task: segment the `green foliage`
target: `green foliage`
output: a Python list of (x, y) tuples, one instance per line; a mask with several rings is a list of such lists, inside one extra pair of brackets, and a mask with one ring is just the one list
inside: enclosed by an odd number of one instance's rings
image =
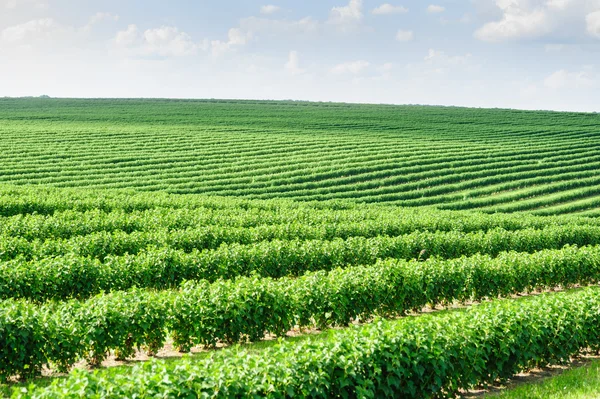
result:
[[(153, 355), (169, 336), (180, 349), (261, 340), (267, 332), (281, 336), (292, 327), (344, 327), (379, 316), (395, 316), (424, 307), (483, 300), (543, 289), (597, 283), (600, 279), (600, 230), (595, 219), (600, 205), (598, 115), (588, 114), (289, 102), (227, 101), (0, 99), (0, 218), (0, 378), (37, 376), (45, 365), (64, 372), (82, 358), (97, 366), (110, 352), (125, 360), (139, 347)], [(413, 318), (335, 333), (327, 340), (296, 345), (284, 344), (264, 353), (228, 351), (207, 361), (166, 365), (151, 362), (126, 375), (76, 373), (45, 391), (33, 391), (35, 397), (293, 397), (445, 397), (476, 384), (488, 383), (535, 365), (564, 361), (580, 348), (597, 348), (598, 299), (594, 289), (582, 293), (487, 305), (471, 311)], [(581, 216), (537, 216), (571, 213)]]
[[(544, 250), (533, 254), (503, 253), (494, 258), (486, 254), (449, 260), (431, 259), (424, 262), (389, 259), (370, 266), (361, 266), (308, 273), (296, 278), (271, 279), (254, 276), (230, 280), (187, 282), (177, 291), (152, 291), (135, 289), (98, 295), (87, 300), (50, 303), (36, 306), (23, 301), (8, 300), (1, 304), (0, 325), (13, 326), (0, 332), (0, 339), (8, 344), (0, 368), (0, 375), (24, 374), (29, 366), (37, 369), (44, 364), (53, 364), (63, 371), (80, 358), (85, 358), (93, 365), (98, 365), (111, 350), (123, 359), (131, 356), (135, 347), (144, 347), (151, 353), (162, 347), (168, 333), (176, 346), (185, 351), (196, 345), (215, 346), (218, 342), (233, 343), (261, 340), (268, 332), (280, 336), (295, 326), (310, 327), (346, 326), (354, 320), (368, 320), (376, 315), (400, 315), (414, 309), (461, 301), (474, 301), (542, 289), (600, 282), (600, 247), (566, 247), (560, 250)], [(35, 344), (23, 344), (20, 337), (25, 337)], [(34, 348), (30, 355), (24, 355), (23, 348)], [(13, 314), (17, 310), (19, 315), (17, 325)]]
[(523, 300), (496, 301), (460, 312), (430, 315), (390, 322), (381, 321), (361, 327), (332, 332), (326, 339), (306, 340), (296, 343), (282, 343), (258, 352), (242, 350), (218, 351), (208, 358), (196, 360), (188, 359), (175, 363), (151, 362), (136, 366), (130, 371), (109, 370), (102, 372), (77, 371), (45, 388), (25, 388), (14, 391), (12, 398), (146, 397), (268, 397), (275, 398), (298, 397), (362, 397), (449, 398), (457, 396), (460, 389), (470, 389), (477, 385), (492, 383), (533, 367), (561, 363), (584, 348), (600, 349), (600, 298), (597, 287), (573, 292), (544, 295)]
[[(518, 252), (529, 253), (545, 249), (559, 249), (566, 245), (600, 245), (600, 227), (589, 225), (550, 225), (540, 229), (527, 228), (510, 232), (502, 229), (465, 233), (457, 231), (439, 232), (415, 232), (394, 237), (389, 236), (336, 238), (332, 240), (281, 240), (261, 241), (251, 244), (222, 244), (216, 249), (199, 250), (192, 248), (189, 252), (178, 248), (186, 234), (176, 235), (182, 240), (175, 244), (165, 238), (161, 247), (147, 246), (136, 241), (121, 241), (122, 235), (105, 233), (106, 241), (80, 240), (89, 253), (79, 256), (77, 246), (65, 251), (65, 255), (47, 255), (41, 249), (39, 259), (27, 260), (23, 255), (0, 264), (0, 298), (25, 298), (38, 301), (50, 299), (85, 298), (102, 291), (121, 290), (137, 287), (163, 289), (176, 287), (184, 280), (206, 280), (231, 279), (254, 274), (264, 277), (300, 276), (308, 271), (329, 270), (339, 267), (374, 264), (378, 259), (390, 258), (423, 260), (428, 257), (453, 258), (481, 253), (494, 256), (504, 251), (514, 250)], [(125, 252), (123, 256), (112, 255), (106, 246), (122, 248), (117, 252)], [(53, 241), (47, 241), (47, 247), (53, 247)], [(89, 252), (95, 252), (96, 256), (90, 256)], [(130, 245), (127, 250), (121, 249)]]
[[(125, 188), (141, 191), (167, 191), (173, 193), (221, 195), (260, 199), (285, 197), (304, 201), (337, 199), (414, 206), (432, 205), (452, 209), (482, 209), (488, 212), (528, 211), (555, 214), (597, 209), (600, 179), (596, 173), (600, 164), (597, 126), (600, 117), (595, 114), (434, 107), (249, 101), (99, 100), (46, 99), (0, 99), (0, 182), (66, 187)], [(22, 214), (33, 208), (21, 203)]]

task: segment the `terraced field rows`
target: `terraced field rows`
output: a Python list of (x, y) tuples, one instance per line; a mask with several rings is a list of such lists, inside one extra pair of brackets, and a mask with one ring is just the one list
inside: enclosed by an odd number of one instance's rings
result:
[(136, 190), (235, 196), (263, 199), (284, 197), (303, 201), (337, 199), (365, 202), (382, 202), (411, 207), (429, 205), (447, 209), (480, 209), (487, 212), (507, 212), (524, 211), (543, 214), (585, 212), (594, 216), (600, 201), (599, 115), (589, 114), (464, 109), (458, 108), (297, 103), (292, 102), (124, 100), (0, 99), (0, 181), (15, 184), (40, 184), (65, 187), (128, 188)]

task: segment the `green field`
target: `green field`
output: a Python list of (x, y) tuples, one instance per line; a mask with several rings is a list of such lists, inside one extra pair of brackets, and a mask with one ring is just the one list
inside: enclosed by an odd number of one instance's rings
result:
[(0, 182), (19, 184), (42, 184), (65, 187), (127, 188), (184, 193), (236, 196), (260, 199), (285, 197), (300, 200), (346, 199), (409, 206), (433, 205), (446, 209), (479, 209), (489, 212), (531, 211), (542, 214), (556, 214), (576, 212), (595, 214), (600, 204), (600, 191), (598, 126), (600, 115), (588, 114), (409, 106), (359, 105), (327, 103), (226, 101), (0, 99)]
[[(454, 397), (469, 390), (506, 382), (517, 373), (554, 364), (568, 364), (574, 355), (600, 349), (600, 237), (597, 163), (600, 115), (431, 107), (289, 102), (219, 101), (0, 99), (0, 310), (0, 392), (19, 398), (223, 397), (388, 397), (425, 398)], [(146, 361), (130, 367), (108, 367), (143, 353), (152, 357), (166, 348), (183, 352), (205, 350), (203, 356)], [(596, 374), (574, 371), (569, 384), (587, 395), (595, 390)]]

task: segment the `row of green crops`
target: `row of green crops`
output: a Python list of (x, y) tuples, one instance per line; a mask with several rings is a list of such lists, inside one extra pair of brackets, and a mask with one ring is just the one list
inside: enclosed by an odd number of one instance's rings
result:
[(469, 212), (443, 211), (432, 209), (408, 209), (391, 206), (344, 203), (327, 201), (323, 202), (297, 203), (285, 200), (243, 200), (235, 198), (195, 196), (189, 195), (171, 195), (163, 193), (135, 193), (128, 191), (108, 190), (104, 191), (42, 188), (34, 188), (0, 185), (0, 234), (18, 236), (29, 239), (64, 238), (101, 231), (122, 230), (128, 232), (153, 229), (157, 227), (181, 229), (203, 225), (226, 225), (232, 227), (253, 227), (261, 225), (290, 224), (299, 223), (310, 226), (328, 224), (363, 223), (368, 222), (390, 229), (394, 229), (400, 234), (417, 230), (442, 231), (454, 230), (469, 231), (485, 230), (496, 227), (513, 230), (531, 227), (539, 228), (551, 224), (591, 224), (593, 220), (567, 216), (547, 218), (536, 217), (529, 215), (488, 214)]
[[(184, 280), (203, 280), (232, 279), (253, 274), (265, 277), (299, 276), (308, 271), (325, 270), (353, 265), (372, 264), (379, 259), (389, 258), (422, 260), (431, 257), (452, 258), (479, 253), (494, 255), (504, 251), (513, 251), (529, 253), (544, 249), (559, 249), (566, 245), (600, 245), (600, 226), (552, 226), (542, 229), (525, 229), (512, 232), (500, 229), (470, 233), (455, 232), (418, 232), (396, 237), (351, 237), (347, 239), (321, 240), (281, 240), (263, 241), (248, 245), (236, 244), (224, 244), (213, 250), (196, 251), (193, 234), (191, 242), (184, 240), (185, 235), (174, 234), (177, 240), (166, 240), (165, 247), (152, 247), (161, 242), (135, 241), (146, 235), (107, 234), (108, 241), (102, 233), (96, 241), (90, 238), (79, 240), (80, 245), (57, 249), (55, 240), (42, 245), (34, 260), (28, 261), (24, 256), (0, 263), (0, 298), (26, 298), (38, 301), (49, 299), (83, 298), (102, 291), (123, 290), (136, 286), (160, 289), (175, 287)], [(16, 240), (0, 241), (1, 251), (13, 257), (26, 252), (29, 243)], [(200, 232), (198, 239), (206, 238)]]
[(379, 321), (364, 327), (332, 332), (324, 339), (311, 339), (295, 343), (281, 343), (256, 353), (240, 349), (216, 352), (207, 358), (196, 360), (188, 359), (175, 363), (152, 362), (135, 366), (130, 370), (110, 370), (103, 372), (76, 371), (64, 380), (58, 380), (48, 387), (14, 390), (12, 398), (147, 397), (205, 397), (209, 398), (254, 397), (286, 398), (295, 397), (365, 397), (446, 398), (455, 397), (459, 391), (510, 377), (516, 373), (535, 367), (564, 362), (584, 349), (600, 350), (600, 297), (597, 288), (547, 295), (516, 301), (496, 301), (461, 311), (410, 318), (392, 322)]
[(462, 212), (418, 211), (399, 208), (364, 207), (348, 210), (321, 210), (308, 207), (298, 209), (283, 207), (277, 210), (246, 209), (240, 208), (222, 210), (157, 208), (149, 210), (126, 213), (121, 211), (110, 212), (92, 211), (81, 212), (65, 211), (51, 215), (22, 215), (0, 218), (0, 236), (18, 237), (29, 240), (67, 239), (78, 236), (102, 232), (122, 231), (128, 233), (160, 230), (213, 229), (225, 228), (234, 230), (232, 237), (222, 241), (235, 240), (236, 235), (241, 235), (243, 239), (250, 235), (255, 241), (271, 237), (308, 238), (330, 239), (335, 237), (393, 235), (406, 234), (415, 231), (458, 231), (469, 232), (501, 228), (508, 230), (517, 230), (525, 228), (542, 228), (551, 225), (595, 225), (594, 219), (577, 218), (561, 218), (509, 217), (504, 215), (466, 214)]
[(548, 250), (529, 255), (505, 253), (496, 258), (482, 255), (452, 260), (429, 260), (425, 262), (388, 260), (373, 265), (306, 274), (298, 278), (276, 280), (254, 277), (226, 281), (186, 283), (177, 291), (149, 291), (136, 289), (96, 296), (85, 301), (52, 302), (41, 305), (8, 299), (0, 304), (0, 341), (6, 344), (0, 348), (0, 375), (6, 377), (18, 374), (22, 376), (36, 375), (45, 363), (63, 371), (82, 357), (97, 365), (113, 349), (121, 358), (132, 355), (135, 347), (144, 346), (152, 353), (163, 346), (167, 335), (171, 336), (175, 345), (186, 351), (197, 344), (213, 346), (218, 342), (256, 341), (263, 338), (266, 333), (282, 335), (295, 326), (308, 327), (344, 326), (355, 320), (367, 320), (374, 315), (397, 315), (429, 305), (491, 298), (546, 288), (595, 283), (600, 280), (600, 247), (579, 248), (569, 247), (560, 250)]
[[(549, 225), (539, 229), (528, 228), (512, 231), (496, 228), (465, 233), (457, 230), (432, 232), (419, 230), (403, 235), (393, 234), (399, 232), (392, 226), (386, 229), (385, 224), (374, 225), (367, 223), (361, 223), (308, 226), (300, 224), (259, 226), (251, 228), (241, 228), (222, 226), (209, 226), (176, 230), (161, 228), (145, 231), (124, 232), (119, 230), (95, 232), (87, 235), (75, 236), (68, 239), (42, 240), (28, 240), (22, 237), (4, 236), (0, 235), (0, 260), (8, 260), (18, 258), (29, 260), (70, 254), (95, 258), (102, 260), (110, 255), (135, 254), (149, 247), (163, 247), (181, 250), (188, 253), (194, 250), (215, 249), (227, 244), (252, 245), (261, 245), (266, 241), (294, 241), (375, 240), (379, 237), (393, 237), (397, 240), (408, 242), (414, 247), (399, 256), (417, 257), (420, 250), (426, 249), (432, 254), (444, 257), (451, 257), (466, 254), (462, 251), (494, 252), (500, 236), (510, 236), (517, 248), (501, 247), (500, 250), (514, 250), (530, 251), (552, 245), (577, 244), (581, 245), (594, 244), (600, 240), (600, 227), (590, 224)], [(472, 241), (471, 248), (464, 244), (454, 250), (442, 241), (450, 240), (457, 244), (457, 237)], [(524, 243), (530, 243), (532, 247), (526, 247)], [(488, 242), (486, 246), (481, 242)]]
[[(184, 194), (225, 195), (249, 198), (289, 198), (303, 201), (341, 199), (357, 202), (389, 202), (405, 206), (433, 205), (469, 209), (494, 206), (486, 211), (542, 210), (547, 206), (558, 206), (553, 213), (573, 212), (568, 203), (577, 202), (581, 211), (596, 209), (597, 204), (580, 200), (597, 196), (598, 178), (598, 115), (588, 114), (430, 107), (270, 102), (133, 100), (0, 99), (0, 181), (8, 184), (105, 189), (127, 189)], [(30, 212), (35, 207), (10, 201), (6, 207), (0, 206), (0, 214)], [(533, 199), (515, 208), (510, 201)], [(45, 213), (49, 208), (39, 207)]]

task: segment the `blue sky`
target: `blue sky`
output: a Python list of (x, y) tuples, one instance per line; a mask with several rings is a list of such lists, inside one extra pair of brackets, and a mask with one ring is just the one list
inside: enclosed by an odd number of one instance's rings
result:
[(0, 0), (0, 96), (48, 95), (60, 97), (142, 97), (286, 99), (408, 104), (432, 104), (510, 108), (600, 111), (600, 0), (386, 0), (266, 1), (119, 0)]

